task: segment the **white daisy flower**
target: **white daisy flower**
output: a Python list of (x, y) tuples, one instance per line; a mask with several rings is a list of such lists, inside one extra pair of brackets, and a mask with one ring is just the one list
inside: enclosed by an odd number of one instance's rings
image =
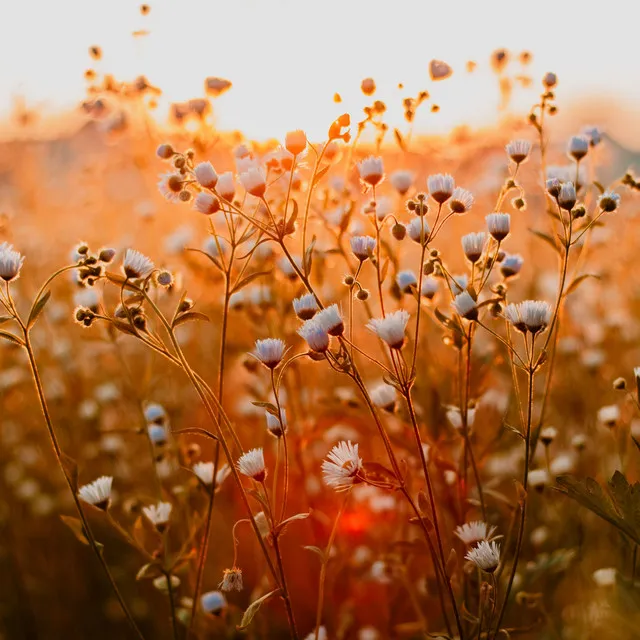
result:
[(504, 310), (504, 316), (516, 329), (524, 333), (527, 330), (534, 334), (544, 331), (547, 327), (551, 319), (551, 307), (547, 302), (528, 300), (517, 304), (511, 303)]
[(273, 369), (279, 365), (284, 355), (286, 346), (283, 340), (279, 339), (267, 338), (269, 339), (257, 340), (255, 344), (255, 350), (252, 355), (269, 369)]
[(308, 320), (314, 317), (319, 308), (314, 294), (308, 293), (310, 294), (305, 294), (293, 300), (293, 308), (298, 318), (302, 320)]
[(586, 126), (582, 129), (581, 133), (588, 139), (591, 146), (597, 146), (601, 142), (602, 138), (602, 133), (598, 127), (592, 126)]
[(298, 333), (307, 343), (311, 351), (318, 353), (323, 353), (328, 350), (330, 338), (327, 332), (314, 317), (311, 319), (304, 322), (302, 326), (298, 329)]
[(152, 506), (142, 508), (143, 513), (156, 528), (161, 533), (165, 530), (170, 518), (173, 506), (168, 502), (160, 502), (155, 505), (150, 505)]
[(411, 171), (403, 170), (397, 170), (390, 175), (390, 181), (392, 185), (400, 195), (405, 195), (411, 187), (414, 181), (414, 175)]
[(385, 383), (382, 383), (370, 391), (371, 400), (374, 405), (387, 411), (392, 412), (394, 411), (396, 405), (398, 394), (397, 390), (392, 386)]
[(163, 197), (170, 202), (176, 203), (180, 201), (179, 195), (183, 188), (183, 178), (181, 175), (173, 173), (168, 173), (161, 175), (160, 179), (157, 184), (158, 189)]
[(362, 461), (358, 455), (358, 444), (353, 445), (350, 441), (346, 442), (342, 441), (331, 450), (322, 464), (323, 479), (326, 485), (333, 488), (337, 491), (343, 491), (348, 489), (354, 484), (360, 481), (359, 475), (362, 469)]
[(431, 276), (427, 276), (423, 278), (421, 290), (421, 294), (429, 300), (433, 299), (439, 288), (439, 284), (437, 279)]
[(492, 538), (496, 528), (495, 526), (491, 526), (482, 521), (473, 521), (456, 527), (454, 534), (464, 543), (469, 546), (470, 546), (482, 541), (488, 541)]
[(10, 282), (18, 278), (25, 258), (18, 252), (13, 249), (13, 246), (6, 242), (3, 242), (0, 246), (0, 278), (6, 282)]
[(280, 418), (268, 412), (265, 413), (267, 425), (267, 430), (273, 435), (278, 438), (283, 436), (283, 434), (287, 432), (287, 422), (286, 411), (284, 408), (280, 410)]
[(362, 262), (366, 260), (372, 256), (376, 247), (376, 239), (370, 236), (355, 236), (351, 238), (350, 243), (352, 251), (357, 258)]
[(101, 476), (92, 482), (79, 488), (78, 493), (79, 497), (85, 502), (105, 511), (109, 508), (110, 502), (113, 477), (109, 476)]
[(440, 204), (442, 204), (448, 200), (453, 194), (455, 187), (455, 182), (453, 177), (448, 174), (436, 174), (428, 177), (427, 182), (429, 193), (434, 200)]
[(360, 179), (371, 186), (375, 186), (383, 180), (384, 176), (384, 168), (382, 158), (378, 157), (370, 156), (358, 164)]
[(510, 231), (510, 215), (505, 213), (492, 213), (485, 217), (488, 231), (493, 238), (499, 242), (505, 239), (508, 235)]
[(344, 323), (339, 309), (337, 304), (333, 304), (317, 313), (313, 320), (318, 323), (319, 326), (330, 335), (334, 336), (338, 336), (342, 334), (344, 330)]
[(570, 211), (575, 205), (577, 198), (576, 190), (574, 184), (571, 182), (564, 182), (561, 186), (560, 191), (557, 197), (558, 203), (560, 207), (568, 211)]
[(549, 484), (550, 480), (549, 475), (546, 469), (534, 469), (529, 471), (528, 478), (528, 484), (535, 489), (541, 492), (545, 486)]
[(211, 189), (215, 188), (219, 178), (214, 168), (210, 162), (201, 162), (195, 166), (194, 171), (196, 179), (201, 186), (205, 188)]
[(519, 165), (527, 160), (531, 150), (531, 143), (526, 140), (518, 139), (509, 142), (505, 147), (506, 151), (510, 158), (514, 163)]
[(479, 260), (482, 255), (486, 239), (486, 235), (483, 231), (478, 233), (470, 233), (463, 236), (462, 235), (461, 242), (466, 257), (473, 265)]
[(264, 196), (266, 189), (266, 181), (264, 172), (261, 168), (253, 167), (249, 167), (247, 170), (239, 174), (239, 179), (242, 185), (248, 193), (256, 197), (260, 198)]
[(619, 207), (621, 198), (619, 194), (615, 192), (609, 191), (601, 194), (598, 199), (598, 205), (602, 211), (607, 212), (613, 212)]
[(577, 136), (572, 136), (569, 141), (567, 148), (567, 152), (569, 156), (577, 161), (581, 160), (588, 153), (590, 144), (588, 138), (582, 134)]
[(236, 191), (233, 173), (230, 170), (219, 175), (216, 188), (216, 192), (224, 199), (229, 202), (232, 202)]
[(288, 151), (295, 156), (299, 155), (306, 149), (307, 143), (307, 138), (305, 132), (301, 130), (295, 130), (286, 133), (285, 140), (285, 146)]
[(502, 276), (506, 279), (518, 275), (523, 265), (524, 259), (518, 254), (507, 254), (500, 264), (500, 269)]
[(617, 570), (612, 567), (608, 567), (599, 569), (593, 572), (592, 577), (597, 586), (602, 587), (607, 587), (614, 586), (616, 583)]
[(558, 432), (556, 428), (552, 426), (546, 427), (540, 430), (539, 437), (541, 442), (545, 445), (549, 445), (557, 438)]
[(412, 288), (417, 287), (418, 282), (417, 278), (415, 274), (411, 269), (399, 271), (396, 275), (396, 282), (401, 292), (406, 293), (411, 293)]
[(470, 320), (477, 320), (478, 316), (477, 302), (473, 298), (467, 291), (462, 291), (460, 294), (456, 295), (452, 303), (453, 308), (460, 317)]
[(134, 279), (145, 278), (152, 274), (155, 268), (154, 263), (148, 258), (136, 250), (131, 249), (127, 249), (125, 253), (123, 264), (123, 272), (127, 278)]
[(621, 417), (621, 413), (619, 407), (616, 405), (608, 405), (600, 408), (597, 413), (598, 421), (605, 426), (611, 428), (617, 424)]
[(239, 459), (237, 463), (238, 470), (243, 474), (258, 482), (263, 482), (267, 475), (262, 448), (255, 448), (242, 455)]
[(163, 406), (157, 403), (148, 403), (144, 408), (144, 414), (145, 420), (149, 423), (157, 423), (159, 424), (165, 422), (167, 418), (166, 412)]
[(211, 215), (218, 212), (220, 209), (220, 202), (217, 197), (207, 192), (199, 192), (193, 200), (193, 209), (206, 215)]
[(419, 216), (412, 219), (410, 223), (406, 225), (407, 234), (415, 243), (426, 243), (430, 234), (430, 228), (424, 216)]
[(208, 614), (219, 615), (227, 606), (227, 601), (224, 595), (219, 591), (210, 591), (201, 595), (200, 600), (200, 604), (203, 611)]
[(385, 318), (373, 319), (367, 324), (367, 328), (371, 330), (391, 348), (400, 350), (403, 346), (405, 341), (405, 331), (410, 315), (406, 310), (399, 310), (389, 314)]
[(458, 214), (463, 214), (469, 211), (472, 207), (475, 201), (473, 194), (469, 191), (460, 187), (456, 187), (452, 193), (448, 205), (452, 212)]
[(500, 547), (495, 541), (489, 542), (482, 539), (474, 549), (472, 549), (466, 554), (465, 558), (487, 573), (493, 573), (497, 568), (500, 562)]
[(147, 431), (149, 439), (154, 446), (160, 447), (166, 444), (168, 440), (167, 433), (165, 427), (159, 424), (151, 424), (147, 426)]

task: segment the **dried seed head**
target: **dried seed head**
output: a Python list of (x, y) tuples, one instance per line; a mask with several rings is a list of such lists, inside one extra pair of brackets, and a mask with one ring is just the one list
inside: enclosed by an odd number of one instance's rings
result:
[(163, 144), (159, 145), (156, 151), (157, 156), (162, 159), (168, 159), (172, 157), (175, 153), (175, 152), (171, 144), (166, 143)]

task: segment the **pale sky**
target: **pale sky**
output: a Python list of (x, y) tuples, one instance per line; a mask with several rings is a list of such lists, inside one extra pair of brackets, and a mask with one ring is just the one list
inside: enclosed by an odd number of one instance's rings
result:
[[(15, 95), (23, 94), (31, 106), (39, 104), (51, 111), (76, 105), (84, 95), (83, 71), (91, 65), (87, 48), (94, 43), (102, 47), (105, 57), (96, 67), (126, 81), (141, 73), (163, 89), (167, 100), (182, 100), (203, 95), (203, 79), (211, 74), (232, 80), (234, 88), (216, 102), (217, 121), (219, 128), (240, 128), (251, 137), (281, 136), (287, 129), (302, 128), (320, 137), (334, 116), (365, 104), (358, 90), (362, 78), (373, 75), (380, 89), (376, 97), (397, 105), (401, 98), (426, 87), (443, 109), (436, 116), (425, 113), (418, 120), (419, 129), (444, 130), (457, 123), (487, 124), (494, 117), (497, 100), (496, 79), (488, 72), (490, 51), (502, 46), (516, 53), (526, 48), (535, 55), (530, 70), (537, 79), (550, 69), (559, 74), (559, 100), (578, 99), (601, 92), (640, 105), (638, 11), (630, 0), (534, 0), (450, 0), (437, 3), (429, 0), (150, 0), (151, 14), (143, 17), (135, 0), (3, 0), (3, 18), (0, 22), (0, 113), (7, 113)], [(435, 84), (429, 81), (428, 65), (431, 58), (446, 60), (455, 69), (452, 79)], [(468, 77), (464, 65), (469, 58), (479, 62), (477, 74)], [(521, 94), (519, 107), (526, 109), (536, 93)], [(145, 28), (151, 35), (134, 39), (131, 32)], [(337, 90), (345, 100), (344, 105), (333, 104), (332, 97)], [(398, 91), (397, 82), (405, 82), (405, 91)]]

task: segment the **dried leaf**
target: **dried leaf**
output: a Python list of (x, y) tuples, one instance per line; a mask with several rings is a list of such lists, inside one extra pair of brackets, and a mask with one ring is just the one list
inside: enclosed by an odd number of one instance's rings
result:
[(60, 517), (62, 521), (72, 532), (78, 541), (88, 546), (90, 544), (88, 538), (86, 537), (83, 525), (80, 519), (71, 516), (61, 515)]
[(9, 332), (2, 330), (0, 330), (0, 337), (10, 342), (18, 344), (24, 347), (24, 343), (22, 339), (15, 335)]
[(260, 408), (264, 408), (267, 412), (274, 416), (278, 417), (278, 411), (277, 407), (273, 404), (269, 402), (256, 401), (252, 401), (253, 405)]
[(363, 468), (366, 474), (367, 478), (377, 483), (385, 483), (393, 487), (399, 487), (399, 480), (394, 472), (381, 464), (374, 462), (363, 462)]
[(160, 568), (156, 563), (147, 563), (140, 568), (136, 575), (136, 579), (137, 581), (145, 579), (155, 578), (163, 574)]
[(193, 311), (189, 311), (184, 313), (177, 316), (172, 325), (173, 329), (174, 328), (181, 325), (186, 323), (186, 322), (199, 320), (209, 322), (210, 320), (208, 316), (200, 312)]
[(255, 272), (248, 275), (243, 278), (232, 287), (231, 293), (235, 293), (243, 288), (259, 277), (271, 274), (271, 270), (265, 271)]
[(567, 288), (564, 294), (565, 297), (577, 289), (578, 286), (588, 278), (592, 277), (593, 278), (600, 279), (600, 276), (596, 274), (582, 274), (573, 280)]
[(50, 298), (52, 292), (48, 291), (38, 299), (34, 304), (31, 309), (28, 319), (27, 324), (27, 328), (31, 328), (44, 309), (44, 307)]
[(323, 550), (316, 546), (310, 545), (309, 545), (302, 547), (305, 549), (313, 552), (317, 554), (320, 558), (322, 563), (326, 562), (325, 561), (325, 554)]
[(279, 523), (275, 529), (275, 535), (282, 533), (286, 526), (292, 522), (306, 519), (310, 516), (311, 512), (303, 513), (296, 514), (286, 519)]
[(13, 319), (13, 317), (11, 316), (0, 316), (0, 324), (4, 324), (4, 323)]
[(236, 625), (238, 630), (244, 630), (249, 626), (262, 604), (281, 590), (275, 589), (251, 603), (244, 613), (240, 625)]

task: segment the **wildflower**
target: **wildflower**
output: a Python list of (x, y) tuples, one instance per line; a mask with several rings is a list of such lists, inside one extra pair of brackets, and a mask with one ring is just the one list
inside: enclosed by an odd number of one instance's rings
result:
[(489, 541), (492, 537), (496, 529), (496, 526), (491, 526), (482, 521), (474, 521), (457, 527), (456, 528), (454, 533), (463, 543), (469, 546), (473, 545), (482, 541)]
[(549, 484), (549, 475), (546, 469), (534, 469), (529, 471), (528, 482), (532, 487), (538, 491), (542, 491), (545, 485)]
[(376, 239), (370, 236), (355, 236), (351, 238), (350, 243), (352, 251), (357, 258), (362, 262), (371, 257), (376, 247)]
[(193, 205), (193, 209), (206, 215), (211, 215), (218, 212), (220, 209), (220, 200), (215, 196), (206, 192), (201, 192), (194, 198)]
[(165, 530), (170, 518), (170, 515), (172, 511), (172, 504), (168, 502), (160, 502), (156, 505), (152, 505), (148, 507), (143, 507), (142, 512), (161, 534)]
[(429, 276), (423, 278), (421, 289), (421, 295), (429, 300), (433, 299), (439, 288), (439, 284), (437, 279)]
[(593, 572), (592, 577), (597, 586), (602, 587), (609, 587), (616, 584), (617, 569), (611, 567), (599, 569)]
[(219, 615), (227, 606), (227, 601), (224, 595), (219, 591), (210, 591), (203, 594), (200, 598), (200, 604), (203, 611), (208, 614)]
[(548, 89), (550, 89), (554, 87), (557, 83), (557, 77), (555, 73), (551, 72), (547, 72), (543, 78), (543, 85)]
[(555, 440), (557, 436), (557, 430), (553, 427), (546, 427), (540, 431), (539, 437), (541, 442), (546, 446), (551, 444)]
[(575, 449), (579, 451), (583, 450), (586, 446), (587, 440), (586, 436), (583, 434), (575, 434), (571, 440), (571, 444)]
[(411, 293), (412, 289), (417, 286), (418, 282), (415, 273), (411, 270), (402, 270), (397, 273), (396, 278), (396, 282), (401, 292), (406, 293)]
[(511, 303), (504, 309), (504, 316), (515, 328), (524, 333), (528, 330), (533, 334), (544, 331), (547, 327), (551, 319), (551, 308), (549, 304), (543, 301), (534, 301), (528, 300), (518, 304)]
[(155, 268), (153, 262), (148, 258), (136, 250), (131, 249), (127, 249), (125, 253), (123, 264), (123, 271), (126, 277), (130, 279), (134, 279), (145, 278), (152, 274)]
[(510, 215), (506, 213), (491, 213), (485, 217), (487, 228), (490, 234), (496, 241), (500, 242), (506, 238), (510, 231)]
[(615, 192), (605, 192), (598, 198), (598, 205), (603, 212), (613, 212), (619, 207), (620, 203), (620, 195)]
[(321, 353), (326, 352), (329, 346), (329, 335), (325, 329), (318, 323), (315, 317), (307, 321), (298, 329), (298, 333), (307, 343), (312, 352)]
[(288, 151), (295, 156), (299, 155), (301, 153), (306, 149), (307, 141), (306, 134), (301, 130), (293, 130), (295, 131), (288, 132), (285, 137), (285, 146)]
[(428, 241), (430, 233), (430, 229), (424, 217), (414, 217), (406, 227), (407, 234), (414, 242), (424, 244)]
[(370, 156), (358, 164), (360, 179), (364, 182), (374, 187), (382, 181), (384, 177), (384, 168), (382, 158), (378, 157)]
[(585, 135), (572, 136), (568, 144), (567, 151), (568, 155), (579, 162), (583, 157), (587, 155), (589, 148), (589, 140)]
[(505, 279), (518, 275), (522, 267), (524, 260), (519, 254), (511, 254), (506, 256), (500, 264), (500, 269), (501, 273)]
[(151, 424), (147, 426), (147, 432), (149, 439), (153, 445), (160, 447), (167, 443), (167, 434), (166, 430), (163, 425), (155, 424)]
[(383, 383), (373, 389), (369, 394), (374, 405), (389, 412), (393, 412), (395, 408), (397, 399), (397, 391), (393, 386)]
[(286, 410), (281, 408), (279, 417), (268, 412), (266, 412), (267, 431), (278, 438), (282, 437), (287, 430), (287, 425)]
[(597, 146), (601, 142), (602, 138), (602, 133), (597, 127), (593, 126), (587, 126), (582, 129), (582, 135), (587, 138), (591, 146)]
[(165, 199), (171, 202), (180, 202), (180, 194), (183, 189), (183, 179), (181, 175), (172, 173), (167, 173), (162, 175), (157, 185), (160, 192)]
[(518, 165), (526, 161), (529, 155), (531, 149), (531, 145), (530, 141), (518, 139), (509, 142), (505, 148), (508, 155), (513, 162)]
[(233, 200), (236, 191), (233, 174), (231, 171), (220, 174), (218, 178), (217, 187), (216, 191), (222, 198), (229, 202)]
[(94, 288), (82, 288), (75, 292), (73, 298), (74, 304), (86, 308), (95, 313), (99, 311), (100, 297)]
[[(446, 412), (446, 416), (454, 429), (461, 430), (463, 426), (463, 418), (461, 409), (457, 407), (452, 407)], [(472, 427), (474, 423), (476, 410), (475, 407), (468, 407), (466, 419), (467, 421), (467, 427)]]
[(436, 80), (442, 80), (448, 78), (454, 72), (449, 64), (441, 60), (431, 59), (429, 69), (431, 79), (435, 81)]
[(452, 276), (453, 280), (451, 284), (453, 291), (456, 295), (463, 292), (467, 288), (468, 284), (468, 277), (465, 273), (460, 275), (456, 275)]
[(400, 195), (405, 195), (412, 186), (414, 179), (414, 175), (412, 172), (404, 170), (399, 170), (394, 172), (390, 176), (390, 181), (392, 185)]
[(333, 488), (337, 491), (343, 491), (348, 489), (354, 484), (361, 481), (360, 475), (362, 468), (362, 461), (358, 454), (358, 444), (353, 445), (350, 441), (346, 442), (342, 441), (329, 452), (326, 459), (322, 464), (323, 479), (326, 485)]
[(308, 293), (310, 294), (305, 294), (293, 300), (293, 306), (297, 317), (303, 320), (308, 320), (314, 317), (319, 308), (314, 294)]
[(457, 314), (463, 318), (470, 320), (477, 320), (478, 316), (477, 302), (473, 298), (467, 291), (463, 291), (454, 297), (452, 304)]
[(389, 347), (397, 350), (402, 349), (405, 341), (405, 331), (410, 315), (406, 310), (398, 310), (380, 319), (373, 319), (367, 324), (367, 328), (374, 332), (378, 337), (388, 344)]
[(225, 569), (223, 573), (223, 578), (218, 586), (221, 590), (226, 592), (234, 590), (242, 591), (243, 585), (242, 570), (235, 567), (231, 569)]
[(453, 194), (455, 185), (454, 178), (448, 174), (436, 174), (428, 177), (427, 182), (429, 193), (434, 200), (440, 204), (442, 204), (448, 200)]
[(160, 575), (152, 581), (153, 586), (158, 590), (166, 594), (170, 593), (169, 592), (170, 588), (175, 591), (180, 585), (181, 583), (180, 579), (177, 576), (173, 575), (170, 576), (170, 583), (167, 575)]
[(471, 550), (466, 554), (465, 558), (487, 573), (493, 573), (497, 568), (500, 562), (500, 547), (495, 541), (489, 542), (482, 539), (475, 548)]
[(606, 427), (611, 428), (615, 427), (621, 416), (619, 407), (616, 405), (608, 405), (600, 408), (597, 415), (599, 422), (603, 424)]
[(175, 282), (175, 280), (172, 273), (166, 270), (161, 270), (157, 275), (157, 282), (160, 286), (167, 287), (171, 287)]
[(92, 482), (79, 488), (78, 493), (79, 497), (85, 502), (105, 511), (109, 508), (111, 499), (111, 492), (113, 477), (109, 476), (101, 476)]
[(197, 181), (203, 188), (214, 189), (218, 181), (218, 176), (214, 168), (210, 162), (201, 162), (195, 166), (194, 173)]
[(362, 80), (361, 85), (361, 90), (363, 94), (368, 96), (372, 95), (375, 91), (376, 87), (374, 79), (369, 77)]
[(264, 172), (260, 168), (254, 167), (250, 167), (244, 172), (240, 173), (239, 178), (240, 182), (247, 192), (256, 197), (261, 198), (264, 196), (266, 189), (266, 184)]
[(286, 346), (283, 340), (279, 339), (267, 338), (269, 339), (257, 340), (255, 344), (255, 351), (252, 355), (268, 368), (273, 369), (278, 366), (282, 359), (283, 358)]
[(168, 159), (172, 157), (175, 152), (171, 144), (165, 143), (161, 144), (157, 147), (156, 154), (159, 158), (164, 159)]
[(472, 233), (462, 236), (461, 240), (464, 253), (468, 260), (474, 265), (480, 258), (482, 254), (486, 238), (486, 235), (483, 231), (478, 233)]
[(562, 187), (561, 181), (558, 178), (552, 177), (547, 179), (545, 183), (545, 187), (548, 193), (554, 198), (558, 198)]
[(333, 304), (317, 313), (314, 319), (325, 332), (333, 336), (338, 336), (342, 334), (344, 330), (344, 323), (339, 309), (337, 304)]
[(558, 203), (561, 208), (570, 211), (575, 205), (577, 198), (576, 194), (576, 190), (572, 182), (566, 182), (561, 185), (560, 191), (557, 197)]
[(6, 242), (3, 242), (0, 246), (0, 278), (6, 282), (10, 282), (18, 278), (24, 261), (24, 257), (18, 252), (13, 249), (13, 246)]
[(240, 472), (258, 482), (263, 482), (267, 474), (264, 461), (263, 448), (255, 448), (242, 455), (239, 459), (237, 465)]
[(145, 420), (149, 423), (154, 423), (159, 424), (165, 422), (167, 418), (166, 412), (163, 406), (157, 403), (148, 403), (144, 409), (144, 414)]
[(459, 187), (456, 187), (453, 191), (449, 203), (449, 207), (452, 212), (458, 214), (463, 214), (469, 211), (472, 207), (475, 201), (474, 197), (470, 191)]
[(213, 477), (214, 465), (212, 462), (198, 462), (193, 465), (192, 469), (194, 473), (197, 477), (203, 484), (207, 486), (211, 485), (213, 481)]

